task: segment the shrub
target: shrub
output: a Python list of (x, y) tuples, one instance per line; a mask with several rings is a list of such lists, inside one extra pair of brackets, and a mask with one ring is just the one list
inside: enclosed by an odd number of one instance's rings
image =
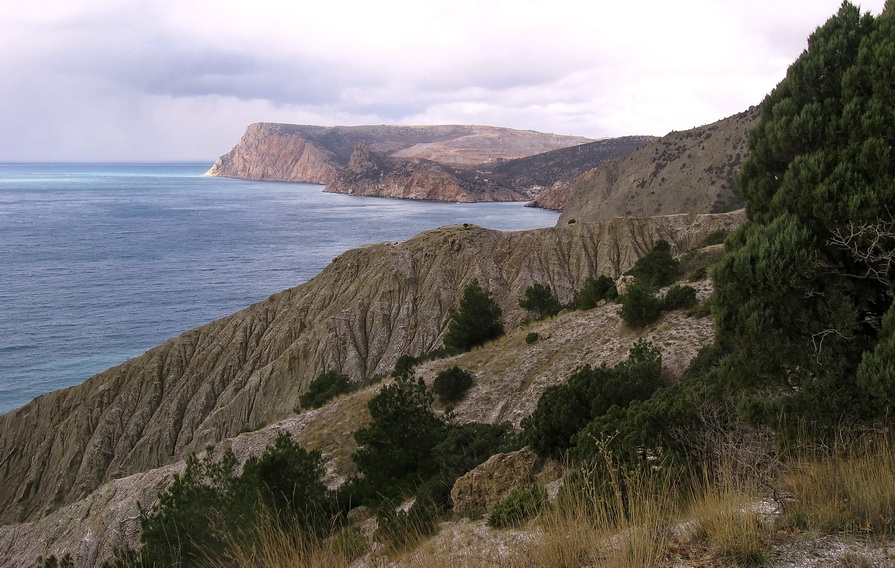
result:
[(347, 376), (336, 371), (327, 371), (312, 380), (307, 391), (300, 397), (299, 401), (302, 408), (319, 408), (340, 394), (348, 392), (352, 389), (350, 381)]
[(720, 244), (723, 244), (730, 232), (725, 229), (717, 229), (705, 237), (701, 243), (700, 242), (699, 248)]
[(141, 537), (140, 566), (201, 566), (210, 558), (219, 558), (234, 543), (255, 540), (261, 516), (269, 513), (277, 515), (280, 522), (313, 537), (323, 537), (333, 526), (335, 512), (332, 494), (321, 482), (324, 471), (320, 451), (307, 452), (286, 433), (281, 433), (261, 457), (248, 459), (241, 475), (237, 473), (237, 459), (229, 449), (215, 462), (210, 448), (204, 457), (188, 456), (184, 470), (159, 496), (158, 505), (150, 512), (140, 510)]
[(363, 478), (358, 483), (358, 495), (375, 496), (382, 498), (398, 497), (410, 491), (419, 481), (431, 478), (438, 470), (434, 452), (435, 446), (444, 438), (446, 425), (430, 409), (433, 398), (421, 379), (417, 380), (413, 375), (403, 375), (382, 389), (367, 405), (372, 419), (369, 425), (355, 432), (354, 437), (358, 446), (352, 458)]
[(443, 403), (453, 403), (459, 401), (472, 385), (473, 381), (472, 375), (456, 366), (438, 373), (433, 383), (433, 390)]
[(605, 414), (614, 406), (625, 409), (632, 401), (649, 399), (661, 385), (661, 354), (658, 349), (641, 339), (631, 349), (627, 360), (613, 367), (604, 366), (593, 368), (586, 366), (573, 374), (565, 384), (548, 387), (541, 396), (534, 412), (522, 421), (523, 439), (538, 455), (561, 457), (566, 450), (573, 445), (575, 437), (592, 420)]
[(663, 310), (688, 309), (693, 307), (698, 303), (696, 290), (689, 286), (674, 285), (666, 291), (661, 301)]
[(663, 307), (663, 300), (656, 297), (652, 289), (639, 281), (635, 282), (620, 299), (622, 306), (620, 314), (625, 324), (631, 327), (642, 327), (654, 322), (660, 317)]
[(539, 340), (540, 336), (537, 332), (531, 332), (526, 335), (525, 341), (527, 344), (531, 344)]
[(420, 359), (407, 354), (404, 354), (397, 360), (393, 370), (393, 376), (398, 376), (406, 374), (410, 374), (413, 369), (420, 361)]
[(562, 306), (550, 287), (544, 284), (536, 283), (525, 290), (525, 297), (518, 302), (520, 307), (536, 314), (536, 319), (541, 319), (558, 314), (562, 310)]
[(590, 277), (586, 280), (583, 287), (575, 296), (574, 303), (579, 310), (585, 310), (594, 308), (600, 300), (615, 300), (618, 296), (618, 292), (614, 280), (606, 275), (601, 275), (596, 279)]
[(501, 320), (502, 311), (489, 292), (482, 289), (474, 278), (465, 288), (457, 311), (453, 312), (450, 319), (444, 341), (445, 347), (461, 351), (465, 351), (503, 334), (504, 330)]
[(507, 497), (495, 504), (486, 521), (487, 525), (492, 528), (502, 528), (519, 525), (526, 520), (538, 514), (544, 507), (547, 501), (546, 490), (540, 484), (531, 484), (513, 490)]
[(662, 287), (671, 284), (677, 276), (679, 265), (679, 261), (672, 256), (670, 244), (664, 240), (657, 240), (650, 252), (639, 259), (628, 273), (649, 286)]

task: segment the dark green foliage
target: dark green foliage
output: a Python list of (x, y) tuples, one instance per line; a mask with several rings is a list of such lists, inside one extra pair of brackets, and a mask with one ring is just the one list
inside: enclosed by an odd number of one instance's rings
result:
[(435, 453), (439, 468), (444, 478), (451, 480), (451, 487), (454, 481), (495, 454), (510, 452), (520, 449), (521, 444), (511, 425), (507, 423), (494, 424), (472, 423), (451, 425), (446, 436), (435, 448)]
[(869, 396), (878, 414), (883, 415), (890, 414), (895, 406), (895, 303), (883, 318), (883, 328), (881, 338), (872, 351), (865, 352), (857, 372), (857, 383)]
[(538, 484), (531, 484), (513, 490), (507, 497), (495, 504), (486, 521), (487, 525), (492, 528), (503, 528), (518, 525), (538, 514), (544, 507), (547, 502), (547, 496), (545, 488)]
[(61, 558), (57, 558), (54, 554), (46, 558), (38, 557), (33, 568), (74, 568), (74, 562), (69, 554), (65, 554)]
[(689, 309), (698, 303), (696, 290), (689, 286), (674, 285), (668, 289), (662, 298), (661, 302), (663, 310)]
[(466, 351), (487, 341), (495, 338), (505, 333), (501, 321), (502, 311), (489, 292), (482, 289), (474, 278), (466, 287), (460, 302), (458, 310), (452, 313), (444, 341), (445, 348), (462, 351)]
[(637, 328), (645, 326), (656, 321), (660, 316), (664, 306), (663, 300), (657, 297), (653, 289), (639, 281), (635, 281), (619, 299), (622, 306), (620, 314), (626, 325)]
[(472, 386), (473, 380), (472, 375), (455, 365), (454, 367), (438, 373), (433, 382), (433, 391), (438, 396), (442, 403), (447, 404), (454, 403), (460, 400), (466, 392)]
[(552, 386), (544, 391), (534, 412), (522, 421), (523, 439), (538, 455), (560, 457), (573, 443), (578, 432), (594, 419), (604, 414), (614, 406), (624, 408), (636, 400), (646, 400), (662, 385), (661, 372), (661, 355), (658, 349), (641, 339), (632, 347), (627, 360), (611, 368), (604, 366), (593, 368), (587, 366), (573, 374), (565, 384)]
[(247, 492), (257, 491), (260, 503), (270, 512), (278, 516), (280, 524), (319, 538), (329, 533), (333, 525), (335, 506), (333, 495), (322, 482), (325, 472), (321, 454), (318, 450), (306, 451), (287, 433), (281, 432), (270, 447), (259, 457), (251, 457), (245, 463), (241, 478), (242, 484)]
[(537, 342), (540, 337), (538, 333), (536, 332), (531, 332), (526, 335), (525, 341), (527, 344), (531, 344)]
[(348, 377), (336, 371), (327, 371), (312, 380), (307, 391), (300, 397), (299, 401), (302, 408), (318, 408), (337, 396), (352, 391), (352, 386)]
[(747, 203), (748, 223), (726, 241), (728, 254), (714, 270), (718, 340), (731, 352), (721, 367), (720, 378), (742, 389), (748, 398), (742, 405), (751, 420), (790, 430), (803, 421), (831, 426), (844, 418), (861, 420), (892, 407), (868, 402), (868, 395), (882, 401), (874, 382), (885, 383), (887, 335), (879, 324), (891, 303), (894, 275), (884, 257), (895, 248), (895, 233), (891, 231), (895, 206), (895, 42), (895, 14), (890, 10), (876, 18), (845, 2), (837, 14), (810, 36), (808, 49), (790, 68), (786, 77), (762, 103), (762, 118), (750, 135), (750, 155), (739, 176), (739, 188)]
[(679, 261), (673, 257), (670, 244), (664, 240), (658, 240), (647, 254), (638, 259), (633, 267), (628, 272), (647, 286), (656, 287), (663, 287), (672, 283), (678, 276)]
[(558, 314), (561, 310), (562, 306), (550, 287), (544, 284), (536, 283), (525, 289), (525, 297), (518, 302), (520, 307), (534, 313), (537, 320)]
[(376, 540), (384, 544), (392, 553), (414, 545), (423, 538), (433, 535), (437, 530), (437, 523), (440, 507), (432, 502), (425, 499), (418, 498), (407, 511), (398, 510), (391, 504), (381, 507), (377, 512), (378, 528), (376, 534)]
[(407, 374), (410, 374), (415, 366), (420, 362), (418, 358), (405, 354), (397, 359), (393, 372), (394, 377)]
[(618, 292), (614, 280), (606, 275), (601, 275), (596, 279), (590, 277), (586, 280), (583, 287), (576, 295), (574, 301), (575, 306), (580, 310), (586, 310), (594, 308), (602, 300), (615, 300), (618, 296)]
[(363, 475), (361, 485), (368, 486), (360, 492), (367, 496), (376, 495), (387, 498), (396, 497), (409, 493), (421, 482), (434, 476), (438, 470), (434, 448), (445, 436), (446, 424), (429, 409), (434, 399), (423, 383), (411, 374), (398, 377), (395, 382), (386, 386), (367, 404), (372, 420), (368, 426), (357, 431), (354, 436), (358, 446), (353, 456), (353, 461)]
[(281, 433), (261, 457), (249, 459), (240, 475), (235, 457), (229, 449), (215, 462), (210, 449), (201, 459), (192, 454), (187, 458), (185, 470), (159, 496), (159, 502), (153, 510), (141, 514), (141, 536), (140, 565), (145, 566), (200, 566), (209, 558), (219, 558), (232, 543), (254, 540), (261, 515), (272, 514), (282, 523), (313, 537), (325, 536), (334, 524), (335, 511), (332, 495), (322, 483), (323, 469), (320, 452), (306, 452), (286, 433)]
[(706, 236), (700, 244), (699, 248), (720, 244), (724, 243), (727, 237), (730, 233), (730, 231), (723, 229), (718, 229)]

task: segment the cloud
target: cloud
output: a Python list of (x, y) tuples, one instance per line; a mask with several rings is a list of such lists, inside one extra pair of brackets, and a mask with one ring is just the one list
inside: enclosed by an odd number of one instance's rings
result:
[[(259, 121), (334, 124), (393, 123), (479, 123), (598, 137), (631, 134), (662, 134), (719, 119), (755, 104), (782, 78), (788, 65), (806, 46), (807, 35), (837, 10), (840, 0), (819, 0), (808, 5), (767, 0), (712, 2), (704, 0), (614, 2), (559, 0), (549, 5), (529, 0), (439, 3), (404, 0), (383, 0), (377, 3), (336, 0), (314, 4), (268, 0), (247, 3), (237, 0), (82, 0), (74, 4), (61, 0), (37, 0), (8, 7), (0, 27), (0, 160), (213, 159), (234, 144), (247, 124)], [(884, 0), (874, 0), (863, 7), (878, 13)]]

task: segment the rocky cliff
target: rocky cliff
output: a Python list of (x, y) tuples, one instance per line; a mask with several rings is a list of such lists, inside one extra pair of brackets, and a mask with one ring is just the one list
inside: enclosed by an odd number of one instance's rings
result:
[(346, 167), (341, 171), (336, 180), (325, 187), (326, 192), (371, 196), (411, 199), (461, 202), (520, 201), (527, 199), (528, 194), (493, 181), (485, 177), (454, 169), (428, 159), (391, 157), (372, 152), (366, 144), (358, 143)]
[(204, 446), (296, 413), (298, 398), (310, 380), (324, 370), (338, 369), (356, 379), (390, 371), (400, 354), (419, 354), (438, 347), (451, 310), (456, 307), (465, 284), (473, 277), (495, 292), (510, 326), (524, 316), (516, 302), (532, 282), (549, 282), (565, 302), (588, 276), (600, 273), (616, 275), (627, 268), (660, 237), (670, 241), (678, 251), (687, 248), (715, 229), (736, 226), (743, 214), (719, 216), (682, 215), (645, 219), (623, 219), (523, 232), (502, 233), (464, 225), (427, 231), (403, 243), (381, 243), (343, 253), (314, 279), (228, 317), (189, 331), (126, 363), (95, 376), (79, 386), (42, 395), (24, 407), (0, 417), (0, 519), (3, 523), (32, 521), (86, 497), (105, 482), (169, 464)]
[(564, 224), (571, 220), (592, 221), (616, 217), (662, 215), (690, 212), (717, 212), (730, 210), (743, 206), (736, 196), (734, 175), (748, 154), (748, 131), (758, 121), (759, 109), (754, 107), (747, 111), (708, 125), (681, 132), (674, 132), (653, 141), (626, 156), (607, 162), (584, 174), (569, 186), (560, 186), (555, 190), (538, 197), (538, 203), (545, 207), (560, 208), (564, 211), (557, 223)]
[[(259, 123), (249, 126), (239, 143), (216, 162), (206, 175), (246, 179), (316, 183), (327, 185), (327, 191), (349, 194), (449, 201), (492, 201), (527, 200), (539, 191), (560, 181), (569, 182), (583, 172), (606, 160), (626, 153), (641, 145), (649, 137), (628, 137), (598, 141), (593, 145), (585, 138), (482, 126), (377, 126), (331, 127)], [(583, 151), (564, 153), (555, 151), (570, 149), (584, 145)], [(541, 155), (545, 158), (533, 160), (528, 158)]]

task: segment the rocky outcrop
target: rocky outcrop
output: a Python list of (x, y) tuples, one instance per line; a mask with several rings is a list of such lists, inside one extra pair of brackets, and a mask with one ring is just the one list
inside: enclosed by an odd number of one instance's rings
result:
[(35, 520), (89, 495), (103, 483), (175, 462), (185, 455), (262, 423), (272, 423), (298, 411), (298, 398), (312, 378), (324, 370), (336, 369), (358, 379), (390, 371), (400, 354), (420, 354), (439, 346), (451, 310), (456, 307), (465, 284), (473, 278), (494, 291), (510, 325), (526, 316), (516, 302), (533, 282), (550, 283), (562, 301), (569, 301), (587, 277), (600, 273), (617, 276), (662, 237), (679, 250), (689, 248), (715, 229), (736, 227), (744, 216), (736, 214), (717, 216), (690, 215), (608, 221), (521, 232), (504, 233), (461, 224), (425, 232), (403, 243), (381, 243), (346, 252), (311, 281), (273, 296), (238, 313), (190, 331), (77, 386), (43, 395), (25, 406), (0, 417), (0, 519), (4, 523)]
[(424, 159), (394, 158), (375, 154), (366, 144), (358, 143), (346, 167), (334, 182), (325, 187), (326, 192), (371, 196), (424, 200), (463, 202), (520, 201), (527, 199), (528, 195), (484, 178), (448, 168), (436, 162)]
[(563, 212), (557, 224), (565, 224), (571, 220), (594, 221), (616, 217), (634, 217), (699, 212), (705, 213), (727, 211), (743, 206), (735, 194), (735, 174), (748, 153), (748, 132), (757, 121), (759, 112), (756, 106), (747, 111), (708, 125), (681, 132), (673, 132), (625, 156), (605, 163), (579, 177), (568, 189), (558, 188), (566, 197), (555, 195), (539, 197), (539, 205), (542, 200), (555, 208), (561, 202)]
[(491, 456), (488, 460), (457, 479), (451, 491), (451, 497), (454, 512), (460, 515), (488, 510), (505, 497), (514, 489), (534, 481), (538, 457), (529, 447), (519, 451)]
[(358, 142), (385, 156), (430, 160), (447, 166), (461, 167), (498, 160), (519, 158), (589, 142), (586, 138), (482, 126), (379, 126), (329, 127), (267, 123), (257, 123), (249, 126), (239, 143), (216, 162), (206, 175), (247, 179), (329, 184), (337, 179), (335, 175), (346, 167)]
[(335, 180), (342, 166), (340, 156), (324, 146), (315, 144), (309, 136), (299, 136), (286, 125), (267, 123), (257, 123), (249, 126), (239, 143), (228, 153), (220, 157), (205, 175), (255, 180), (302, 182), (328, 185)]

